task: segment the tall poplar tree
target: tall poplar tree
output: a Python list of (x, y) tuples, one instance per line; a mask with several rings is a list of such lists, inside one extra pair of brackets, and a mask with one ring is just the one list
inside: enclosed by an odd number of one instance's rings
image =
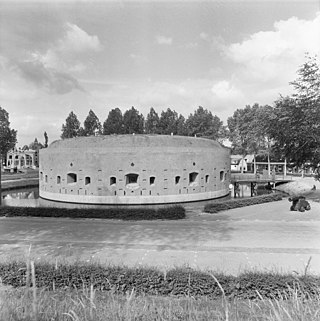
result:
[(80, 123), (76, 115), (75, 115), (72, 110), (66, 119), (66, 123), (62, 125), (62, 132), (61, 137), (62, 139), (71, 138), (75, 137), (79, 135), (80, 125)]
[(149, 112), (146, 118), (145, 126), (145, 130), (147, 134), (158, 134), (160, 133), (159, 126), (159, 117), (157, 113), (154, 109), (155, 108), (151, 107)]
[(121, 110), (119, 108), (115, 108), (110, 111), (106, 120), (104, 121), (103, 126), (103, 133), (104, 135), (117, 134), (123, 134), (124, 132), (123, 118)]
[(132, 108), (126, 111), (123, 116), (124, 133), (127, 134), (134, 134), (132, 133), (139, 134), (143, 134), (144, 130), (144, 119), (143, 115), (139, 113), (140, 112), (133, 107)]
[(101, 134), (102, 128), (101, 124), (98, 117), (96, 115), (92, 110), (91, 108), (89, 112), (89, 113), (84, 122), (83, 135), (81, 136), (93, 136), (97, 134)]

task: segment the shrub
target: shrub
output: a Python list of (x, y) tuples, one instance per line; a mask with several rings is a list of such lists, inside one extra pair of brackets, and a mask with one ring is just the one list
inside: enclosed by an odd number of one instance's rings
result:
[(208, 204), (204, 207), (204, 212), (211, 213), (218, 213), (218, 212), (236, 208), (254, 205), (270, 202), (282, 200), (282, 198), (281, 194), (275, 194), (263, 195), (254, 197), (234, 199)]
[[(170, 270), (164, 273), (154, 268), (133, 268), (114, 266), (103, 266), (96, 264), (79, 263), (70, 265), (56, 265), (49, 263), (35, 263), (36, 286), (49, 289), (58, 288), (76, 288), (80, 289), (93, 285), (95, 289), (103, 291), (111, 291), (118, 294), (125, 294), (134, 289), (137, 294), (169, 296), (188, 296), (196, 298), (204, 296), (215, 300), (223, 295), (219, 286), (212, 276), (211, 272), (198, 271), (187, 268), (178, 268)], [(306, 298), (312, 298), (320, 295), (320, 277), (306, 275), (296, 276), (288, 274), (246, 272), (236, 276), (218, 274), (214, 276), (223, 288), (226, 297), (244, 299), (275, 298), (289, 298), (294, 291), (295, 295)], [(3, 284), (17, 287), (26, 286), (26, 264), (21, 262), (13, 262), (7, 263), (1, 262), (0, 267), (0, 277)]]
[(86, 218), (116, 219), (129, 220), (153, 220), (160, 219), (173, 220), (185, 218), (185, 208), (180, 205), (175, 205), (156, 209), (154, 208), (124, 208), (118, 207), (101, 209), (95, 208), (88, 209), (88, 208), (77, 208), (72, 209), (66, 208), (40, 207), (33, 208), (31, 207), (0, 207), (0, 216), (9, 216), (7, 217), (17, 216), (52, 217)]

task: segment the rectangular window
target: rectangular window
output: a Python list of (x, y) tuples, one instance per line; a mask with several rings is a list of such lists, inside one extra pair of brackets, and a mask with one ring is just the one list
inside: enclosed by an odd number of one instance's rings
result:
[(67, 176), (67, 183), (69, 184), (78, 182), (77, 181), (77, 174), (73, 173), (68, 173)]
[(57, 176), (57, 184), (61, 184), (61, 176)]
[(110, 183), (111, 187), (112, 185), (116, 185), (116, 177), (110, 177)]
[(150, 185), (154, 185), (155, 183), (155, 177), (153, 176), (151, 176), (149, 180), (150, 184)]
[(85, 177), (85, 185), (87, 185), (91, 183), (91, 178), (89, 177)]
[(136, 174), (130, 173), (132, 174), (127, 174), (126, 177), (126, 185), (131, 184), (136, 184), (138, 181), (138, 174)]
[(194, 172), (190, 173), (189, 174), (189, 185), (195, 185), (197, 182), (198, 173)]

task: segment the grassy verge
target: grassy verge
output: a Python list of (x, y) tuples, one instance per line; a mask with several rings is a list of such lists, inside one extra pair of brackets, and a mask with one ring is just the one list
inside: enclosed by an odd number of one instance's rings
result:
[(234, 199), (208, 204), (204, 207), (204, 212), (209, 213), (218, 213), (218, 212), (236, 208), (254, 205), (265, 203), (282, 200), (282, 195), (280, 194), (274, 193), (276, 194), (271, 194), (258, 196), (247, 198), (242, 198)]
[(124, 220), (153, 220), (160, 219), (173, 220), (185, 218), (185, 210), (183, 206), (178, 205), (174, 206), (170, 206), (156, 209), (150, 208), (123, 208), (119, 207), (102, 209), (94, 208), (90, 209), (82, 208), (72, 209), (67, 208), (39, 207), (34, 208), (30, 207), (0, 207), (0, 216), (12, 217), (17, 216), (49, 217), (58, 217), (81, 218), (119, 219)]
[[(4, 285), (0, 286), (0, 320), (104, 320), (116, 321), (139, 320), (231, 320), (250, 321), (257, 320), (284, 321), (301, 320), (310, 321), (319, 320), (320, 308), (319, 277), (312, 277), (307, 275), (297, 276), (266, 273), (245, 273), (235, 278), (221, 274), (217, 275), (186, 269), (174, 269), (165, 273), (152, 269), (141, 268), (133, 269), (122, 267), (104, 267), (92, 264), (62, 265), (38, 264), (28, 261), (28, 264), (15, 262), (0, 264), (0, 276)], [(106, 288), (102, 288), (103, 283)]]

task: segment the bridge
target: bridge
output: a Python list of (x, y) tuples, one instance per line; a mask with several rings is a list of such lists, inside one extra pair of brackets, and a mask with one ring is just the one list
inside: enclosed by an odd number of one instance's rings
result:
[(249, 173), (241, 174), (231, 174), (231, 183), (233, 186), (234, 198), (240, 197), (240, 186), (246, 185), (250, 185), (251, 197), (257, 195), (257, 190), (259, 185), (264, 185), (270, 186), (270, 189), (274, 188), (278, 185), (286, 183), (292, 181), (292, 177), (288, 175), (280, 175), (272, 174), (272, 175), (256, 173), (257, 174), (247, 174)]

